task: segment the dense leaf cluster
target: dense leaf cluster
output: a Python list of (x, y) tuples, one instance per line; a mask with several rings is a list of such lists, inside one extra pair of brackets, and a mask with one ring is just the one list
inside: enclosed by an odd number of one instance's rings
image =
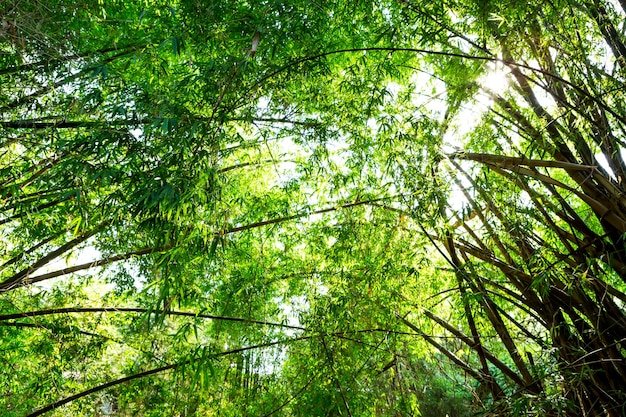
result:
[(0, 407), (6, 415), (270, 416), (401, 415), (622, 416), (626, 402), (626, 254), (625, 143), (626, 137), (624, 3), (599, 0), (421, 2), (417, 1), (211, 1), (0, 1)]

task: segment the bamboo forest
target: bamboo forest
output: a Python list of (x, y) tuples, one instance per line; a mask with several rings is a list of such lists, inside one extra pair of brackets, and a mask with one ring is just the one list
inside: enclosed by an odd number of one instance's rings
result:
[(0, 413), (1, 417), (70, 416), (259, 416), (403, 416), (426, 417), (512, 416), (626, 416), (626, 0), (123, 0), (0, 0)]

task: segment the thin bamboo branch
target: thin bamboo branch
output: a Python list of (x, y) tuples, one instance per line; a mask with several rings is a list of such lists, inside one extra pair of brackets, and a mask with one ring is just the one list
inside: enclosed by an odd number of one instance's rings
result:
[(153, 314), (162, 314), (168, 316), (180, 316), (215, 320), (257, 324), (276, 327), (286, 328), (296, 330), (307, 330), (304, 327), (251, 319), (223, 316), (200, 313), (170, 310), (153, 310), (145, 308), (117, 307), (69, 307), (63, 308), (41, 310), (0, 315), (0, 322), (10, 320), (62, 314), (87, 313), (130, 313)]

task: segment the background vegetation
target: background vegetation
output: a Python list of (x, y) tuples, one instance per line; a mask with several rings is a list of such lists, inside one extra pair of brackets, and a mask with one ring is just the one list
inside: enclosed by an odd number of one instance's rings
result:
[(0, 0), (0, 408), (5, 416), (117, 415), (122, 416), (440, 416), (499, 415), (522, 416), (622, 416), (626, 411), (626, 247), (625, 147), (626, 3), (600, 0), (483, 1), (426, 2), (416, 1), (110, 1)]

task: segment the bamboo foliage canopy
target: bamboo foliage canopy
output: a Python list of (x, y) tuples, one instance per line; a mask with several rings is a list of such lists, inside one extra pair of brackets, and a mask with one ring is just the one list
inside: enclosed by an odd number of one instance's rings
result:
[(605, 0), (501, 1), (464, 0), (452, 2), (392, 1), (103, 1), (0, 1), (0, 408), (7, 417), (107, 415), (126, 416), (410, 416), (624, 416), (626, 404), (626, 99), (626, 2)]

